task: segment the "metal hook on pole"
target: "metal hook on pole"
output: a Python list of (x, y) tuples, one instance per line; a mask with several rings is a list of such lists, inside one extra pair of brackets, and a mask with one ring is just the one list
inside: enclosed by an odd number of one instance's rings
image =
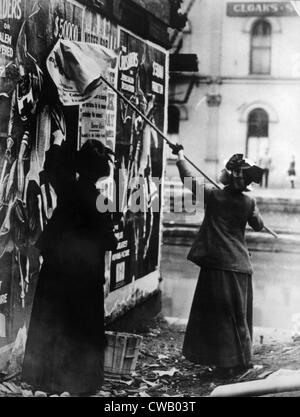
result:
[[(148, 119), (131, 101), (108, 81), (102, 76), (101, 77), (102, 81), (111, 89), (127, 104), (139, 115), (142, 119), (164, 139), (168, 145), (173, 145), (172, 143), (157, 126)], [(196, 170), (213, 185), (220, 190), (222, 188), (212, 179), (206, 174), (197, 166), (186, 156), (184, 156), (185, 160)], [(275, 238), (277, 239), (280, 237), (273, 231), (265, 226), (265, 230)]]

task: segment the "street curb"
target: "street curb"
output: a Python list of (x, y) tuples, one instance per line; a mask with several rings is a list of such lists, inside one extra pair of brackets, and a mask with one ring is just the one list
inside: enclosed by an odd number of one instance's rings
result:
[[(250, 250), (255, 251), (291, 253), (300, 253), (300, 233), (293, 233), (289, 232), (283, 233), (279, 233), (279, 239), (276, 239), (272, 236), (264, 232), (260, 233), (254, 232), (247, 230), (246, 235), (246, 239)], [(163, 242), (165, 245), (176, 246), (191, 246), (196, 237), (199, 227), (189, 224), (191, 225), (168, 224), (165, 223), (163, 233)]]
[[(295, 194), (291, 192), (289, 195), (286, 195), (284, 188), (282, 193), (278, 190), (277, 190), (270, 194), (262, 195), (259, 191), (257, 192), (254, 191), (248, 194), (252, 197), (257, 201), (258, 206), (262, 212), (266, 211), (271, 212), (294, 214), (300, 213), (300, 197), (299, 193)], [(184, 187), (181, 181), (176, 181), (172, 182), (166, 181), (165, 184), (165, 190), (164, 194), (166, 203), (170, 202), (169, 203), (168, 207), (173, 205), (175, 200), (181, 201), (184, 195), (190, 195), (191, 191), (185, 188)]]
[[(255, 326), (253, 330), (254, 330), (254, 344), (259, 345), (263, 340), (263, 344), (284, 343), (293, 343), (292, 336), (292, 332), (288, 329), (261, 327)], [(182, 319), (174, 317), (164, 317), (168, 325), (172, 327), (177, 327), (181, 329), (186, 328), (188, 323), (188, 319)]]

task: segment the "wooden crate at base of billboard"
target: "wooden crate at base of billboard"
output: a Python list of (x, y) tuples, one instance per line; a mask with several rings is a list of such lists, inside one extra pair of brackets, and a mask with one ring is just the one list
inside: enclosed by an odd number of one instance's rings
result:
[(132, 334), (111, 332), (106, 332), (107, 344), (105, 352), (105, 357), (104, 366), (105, 374), (107, 378), (111, 377), (120, 376), (128, 376), (135, 371), (139, 353), (141, 344), (143, 339), (142, 336)]

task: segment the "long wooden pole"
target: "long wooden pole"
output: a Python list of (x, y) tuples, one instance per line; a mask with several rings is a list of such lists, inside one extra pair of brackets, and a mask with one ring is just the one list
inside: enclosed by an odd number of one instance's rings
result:
[(257, 397), (270, 394), (276, 393), (280, 393), (291, 392), (300, 390), (300, 375), (295, 374), (288, 376), (275, 377), (270, 377), (264, 380), (257, 380), (234, 384), (222, 386), (217, 387), (210, 395), (212, 397)]
[[(150, 121), (131, 101), (108, 81), (103, 77), (101, 77), (104, 83), (111, 89), (126, 103), (149, 125), (164, 139), (169, 146), (174, 144), (172, 143), (155, 124)], [(197, 166), (186, 156), (184, 156), (185, 160), (196, 170), (213, 185), (217, 188), (221, 190), (221, 187)], [(269, 233), (275, 238), (278, 239), (278, 235), (272, 230), (265, 226), (265, 230)]]

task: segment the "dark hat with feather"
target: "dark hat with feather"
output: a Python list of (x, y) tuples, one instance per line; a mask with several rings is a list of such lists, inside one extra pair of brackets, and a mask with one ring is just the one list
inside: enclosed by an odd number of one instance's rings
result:
[(230, 159), (226, 165), (226, 169), (232, 173), (235, 172), (241, 173), (245, 181), (247, 186), (253, 182), (258, 184), (261, 183), (263, 175), (263, 169), (262, 169), (249, 160), (245, 158), (243, 154), (234, 154)]

